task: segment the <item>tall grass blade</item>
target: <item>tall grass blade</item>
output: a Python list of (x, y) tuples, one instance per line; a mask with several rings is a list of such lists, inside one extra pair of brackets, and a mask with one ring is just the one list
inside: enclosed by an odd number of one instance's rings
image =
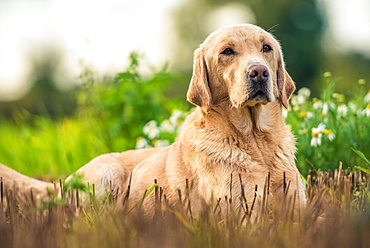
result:
[(366, 161), (369, 166), (370, 166), (370, 162), (362, 152), (353, 148), (350, 148), (358, 155), (365, 161)]

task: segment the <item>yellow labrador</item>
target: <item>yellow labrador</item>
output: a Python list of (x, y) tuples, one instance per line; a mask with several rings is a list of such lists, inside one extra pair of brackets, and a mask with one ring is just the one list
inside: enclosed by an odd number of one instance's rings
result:
[[(244, 24), (223, 27), (213, 32), (195, 52), (193, 74), (187, 94), (187, 100), (198, 107), (187, 117), (179, 135), (174, 143), (168, 147), (129, 151), (102, 155), (94, 159), (77, 171), (85, 181), (96, 185), (97, 197), (104, 197), (106, 190), (119, 188), (118, 194), (124, 195), (131, 174), (131, 181), (129, 199), (132, 204), (140, 200), (156, 179), (163, 191), (169, 204), (177, 204), (179, 196), (179, 191), (186, 192), (187, 182), (192, 186), (190, 195), (193, 211), (201, 212), (203, 205), (208, 205), (221, 198), (221, 202), (232, 202), (236, 208), (243, 202), (251, 206), (257, 192), (256, 208), (260, 206), (260, 201), (265, 189), (276, 198), (284, 194), (295, 198), (302, 207), (305, 203), (305, 193), (299, 172), (295, 165), (295, 140), (289, 128), (285, 125), (282, 115), (282, 107), (288, 108), (288, 100), (295, 89), (294, 83), (286, 71), (280, 46), (271, 34), (254, 25)], [(26, 177), (2, 165), (0, 175), (8, 186), (16, 179), (21, 189), (27, 191), (31, 186), (42, 196), (46, 194), (45, 188), (54, 185)], [(154, 194), (150, 194), (144, 202), (144, 208), (148, 214), (153, 212)], [(289, 183), (289, 193), (283, 192), (286, 188)]]

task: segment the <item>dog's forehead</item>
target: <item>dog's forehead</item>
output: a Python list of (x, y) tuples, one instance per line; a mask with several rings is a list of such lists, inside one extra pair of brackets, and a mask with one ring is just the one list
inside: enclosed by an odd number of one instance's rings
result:
[(275, 42), (277, 43), (275, 39), (272, 35), (261, 28), (255, 25), (249, 24), (242, 24), (238, 25), (234, 25), (222, 27), (216, 30), (209, 35), (203, 43), (202, 46), (213, 47), (217, 44), (228, 43), (231, 45), (234, 43), (239, 43), (244, 41), (247, 42), (250, 40), (257, 40), (262, 43), (267, 42)]

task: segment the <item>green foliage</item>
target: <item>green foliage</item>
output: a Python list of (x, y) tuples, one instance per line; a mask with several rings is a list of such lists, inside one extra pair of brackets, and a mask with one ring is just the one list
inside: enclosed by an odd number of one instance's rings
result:
[(83, 177), (80, 174), (74, 173), (68, 181), (64, 183), (63, 189), (64, 191), (73, 190), (79, 190), (85, 192), (87, 191), (88, 187), (83, 181)]
[(78, 101), (80, 109), (80, 113), (86, 118), (93, 119), (96, 125), (99, 125), (103, 139), (110, 150), (117, 151), (134, 148), (136, 139), (141, 133), (141, 129), (142, 125), (152, 119), (160, 120), (165, 118), (172, 109), (179, 106), (179, 102), (174, 99), (166, 97), (166, 91), (170, 83), (176, 80), (176, 75), (167, 72), (167, 67), (165, 66), (158, 71), (147, 77), (142, 76), (139, 72), (140, 61), (138, 55), (134, 53), (130, 55), (130, 64), (125, 72), (118, 73), (116, 77), (112, 79), (108, 79), (101, 83), (95, 82), (91, 84), (91, 75), (88, 74), (83, 78), (84, 86), (78, 95)]
[[(353, 151), (366, 162), (368, 166), (370, 166), (370, 162), (362, 152), (358, 150), (352, 148)], [(370, 170), (364, 168), (360, 166), (356, 166), (354, 167), (366, 173), (370, 174)]]
[(309, 90), (305, 88), (299, 90), (297, 95), (293, 96), (291, 100), (291, 107), (287, 113), (286, 122), (291, 126), (292, 130), (296, 136), (298, 149), (297, 158), (297, 165), (304, 174), (310, 169), (318, 169), (327, 170), (336, 168), (339, 162), (343, 162), (344, 167), (352, 167), (364, 163), (356, 154), (352, 152), (351, 147), (355, 148), (366, 154), (370, 154), (370, 98), (370, 93), (366, 90), (365, 85), (363, 80), (359, 80), (359, 84), (355, 86), (351, 94), (344, 95), (335, 92), (335, 82), (330, 73), (324, 73), (324, 87), (322, 91), (320, 99), (309, 97)]
[(353, 151), (358, 155), (370, 166), (370, 162), (362, 152), (352, 148)]
[(24, 109), (16, 108), (13, 112), (11, 118), (0, 118), (0, 162), (13, 168), (27, 175), (45, 179), (49, 177), (56, 179), (64, 178), (96, 156), (107, 152), (122, 151), (135, 148), (136, 138), (141, 135), (142, 129), (146, 122), (152, 119), (161, 120), (168, 116), (171, 110), (185, 105), (184, 101), (180, 104), (178, 99), (167, 97), (166, 92), (171, 83), (176, 84), (180, 77), (166, 71), (166, 66), (147, 75), (140, 74), (141, 64), (141, 58), (133, 52), (130, 57), (130, 63), (127, 69), (113, 78), (106, 78), (102, 80), (98, 80), (95, 74), (86, 67), (81, 77), (82, 86), (76, 94), (78, 109), (74, 115), (68, 117), (52, 119), (47, 114), (41, 115), (35, 115)]

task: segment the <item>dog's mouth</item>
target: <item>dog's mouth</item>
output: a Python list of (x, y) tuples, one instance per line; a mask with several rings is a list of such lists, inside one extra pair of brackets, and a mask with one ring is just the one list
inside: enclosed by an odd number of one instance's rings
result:
[(250, 99), (252, 100), (263, 99), (267, 99), (267, 96), (266, 92), (263, 91), (263, 90), (259, 90), (255, 92), (251, 95)]
[(265, 104), (271, 101), (270, 96), (269, 92), (268, 94), (268, 89), (265, 87), (259, 86), (261, 87), (257, 87), (254, 89), (249, 93), (248, 102), (255, 103), (261, 103)]
[(233, 106), (237, 108), (244, 107), (249, 107), (254, 106), (258, 104), (262, 104), (264, 105), (274, 100), (273, 97), (274, 97), (269, 89), (267, 84), (255, 84), (245, 90), (245, 94), (240, 94), (240, 90), (239, 92), (235, 91), (235, 94), (231, 96), (231, 102)]

